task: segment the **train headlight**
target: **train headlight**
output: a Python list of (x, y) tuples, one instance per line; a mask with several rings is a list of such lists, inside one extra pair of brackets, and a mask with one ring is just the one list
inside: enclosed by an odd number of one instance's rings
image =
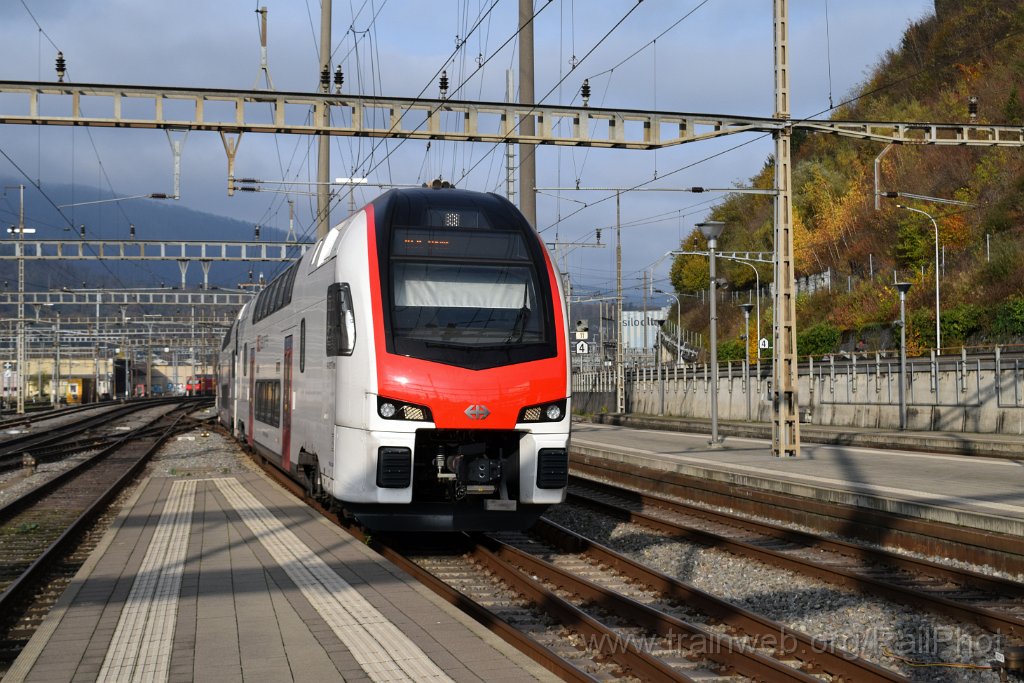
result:
[(377, 402), (377, 408), (378, 414), (382, 419), (432, 422), (433, 420), (431, 411), (428, 407), (383, 397), (378, 397)]
[(562, 400), (531, 406), (522, 409), (519, 414), (517, 422), (521, 423), (542, 422), (556, 422), (564, 419), (566, 408), (566, 398)]

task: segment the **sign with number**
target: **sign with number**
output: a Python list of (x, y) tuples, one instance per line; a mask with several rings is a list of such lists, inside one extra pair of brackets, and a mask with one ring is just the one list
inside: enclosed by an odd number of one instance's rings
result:
[(767, 338), (762, 337), (759, 341), (759, 348), (762, 349), (768, 349), (769, 347), (769, 342)]
[(587, 354), (589, 351), (589, 347), (587, 341), (579, 341), (576, 345), (576, 353), (581, 354)]

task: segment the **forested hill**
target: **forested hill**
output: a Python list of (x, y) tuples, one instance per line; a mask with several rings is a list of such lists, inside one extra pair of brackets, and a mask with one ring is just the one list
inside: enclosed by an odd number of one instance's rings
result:
[[(879, 211), (874, 208), (874, 164), (884, 145), (821, 134), (795, 134), (792, 146), (796, 257), (799, 277), (830, 273), (832, 290), (798, 296), (799, 353), (828, 353), (866, 338), (873, 347), (891, 344), (891, 321), (899, 316), (894, 276), (913, 283), (907, 302), (910, 352), (930, 349), (935, 345), (934, 226), (927, 216), (897, 207), (898, 202), (931, 214), (938, 227), (940, 251), (941, 326), (942, 346), (1024, 342), (1024, 148), (892, 146), (880, 159), (880, 190), (962, 202), (958, 204), (917, 198), (882, 199)], [(936, 13), (909, 25), (899, 46), (883, 55), (868, 79), (832, 112), (835, 120), (890, 121), (1024, 125), (1024, 4), (1014, 0), (974, 0), (970, 2), (937, 1)], [(711, 218), (730, 224), (719, 244), (723, 250), (771, 250), (773, 234), (771, 197), (737, 193), (714, 209)], [(706, 287), (708, 265), (702, 258), (680, 257), (672, 268), (672, 284), (684, 294)], [(730, 290), (754, 287), (754, 272), (743, 264), (723, 264)], [(742, 335), (742, 315), (728, 306), (719, 309), (721, 337), (728, 340)], [(707, 327), (707, 313), (700, 306), (684, 308), (685, 328), (700, 330)], [(773, 161), (770, 157), (748, 184), (764, 188), (773, 187)], [(683, 242), (684, 248), (705, 249), (704, 239), (696, 230)], [(762, 284), (773, 279), (770, 265), (758, 266)], [(762, 329), (770, 329), (771, 306), (763, 306)], [(737, 353), (728, 343), (721, 347), (726, 355)]]

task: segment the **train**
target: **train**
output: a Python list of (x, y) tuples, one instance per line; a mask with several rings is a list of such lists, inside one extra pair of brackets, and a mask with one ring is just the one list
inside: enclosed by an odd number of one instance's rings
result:
[(214, 374), (198, 374), (187, 378), (185, 385), (185, 391), (187, 396), (214, 396), (216, 393), (216, 378)]
[(435, 531), (514, 530), (528, 528), (550, 506), (564, 501), (568, 480), (571, 398), (567, 319), (560, 279), (540, 235), (509, 201), (497, 195), (452, 188), (401, 188), (388, 191), (334, 227), (240, 310), (223, 339), (217, 365), (218, 420), (256, 453), (302, 484), (309, 493), (374, 531)]

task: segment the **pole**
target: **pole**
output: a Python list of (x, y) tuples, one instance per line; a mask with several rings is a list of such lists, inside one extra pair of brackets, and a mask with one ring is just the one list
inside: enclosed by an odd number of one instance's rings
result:
[(147, 365), (146, 380), (145, 397), (151, 397), (152, 385), (152, 323), (148, 324), (147, 337)]
[(935, 249), (935, 299), (936, 321), (936, 354), (940, 356), (942, 347), (941, 340), (940, 309), (939, 245), (939, 239), (937, 222), (929, 215), (934, 227)]
[(665, 411), (665, 378), (663, 374), (661, 348), (661, 343), (662, 325), (664, 321), (659, 321), (657, 333), (658, 338), (656, 343), (657, 345), (656, 355), (659, 384), (659, 416), (663, 416)]
[(60, 351), (61, 347), (60, 332), (60, 312), (56, 311), (55, 334), (55, 367), (52, 385), (52, 406), (56, 409), (60, 404), (60, 396), (59, 392), (60, 384)]
[(709, 289), (710, 307), (710, 330), (711, 396), (710, 414), (711, 418), (711, 439), (710, 443), (713, 448), (720, 445), (718, 433), (718, 377), (717, 344), (716, 269), (715, 242), (718, 240), (709, 240), (709, 259), (710, 281)]
[(618, 328), (616, 336), (616, 393), (617, 413), (621, 414), (625, 413), (624, 368), (624, 354), (622, 337), (623, 333), (622, 267), (620, 204), (621, 193), (616, 190), (616, 317)]
[(899, 428), (901, 431), (906, 429), (907, 425), (907, 411), (905, 393), (906, 369), (906, 330), (905, 301), (906, 293), (912, 284), (902, 282), (896, 284), (899, 291), (900, 303), (900, 374), (898, 382), (899, 414)]
[[(511, 203), (515, 204), (515, 145), (509, 142), (506, 146), (506, 190), (507, 198)], [(506, 102), (514, 102), (515, 96), (514, 75), (512, 69), (506, 70)]]
[[(533, 105), (535, 96), (534, 89), (534, 43), (533, 0), (519, 0), (518, 6), (519, 10), (519, 100), (521, 104)], [(530, 225), (536, 227), (537, 223), (536, 208), (536, 145), (520, 144), (520, 208)], [(523, 136), (533, 136), (535, 132), (535, 123), (532, 116), (526, 116), (520, 122), (520, 131)]]
[[(96, 296), (96, 315), (95, 320), (94, 373), (93, 402), (98, 402), (99, 378), (99, 343), (100, 335), (99, 331), (100, 319), (100, 305), (102, 301), (102, 292), (97, 291)], [(82, 398), (84, 402), (84, 391)]]
[[(317, 208), (317, 236), (320, 240), (326, 236), (330, 228), (330, 135), (323, 134), (318, 137)], [(332, 0), (322, 0), (321, 6), (320, 54), (321, 70), (325, 70), (330, 76), (331, 40), (331, 18)], [(328, 103), (324, 100), (320, 103), (321, 110), (315, 113), (324, 127), (328, 126), (330, 121)], [(329, 81), (322, 86), (326, 95), (329, 91)]]
[[(775, 291), (773, 324), (773, 435), (772, 452), (775, 457), (800, 457), (800, 447), (796, 342), (797, 330), (796, 324), (795, 257), (792, 205), (791, 127), (787, 125), (775, 133), (775, 186), (777, 193), (775, 200)], [(775, 119), (790, 122), (788, 39), (788, 0), (773, 0), (774, 27)]]
[(194, 391), (195, 383), (195, 377), (196, 373), (195, 366), (195, 356), (196, 352), (195, 343), (195, 307), (191, 306), (191, 319), (190, 342), (190, 376), (192, 380)]
[(745, 365), (744, 374), (746, 386), (746, 418), (749, 423), (752, 419), (751, 397), (752, 391), (750, 379), (750, 345), (749, 334), (750, 330), (749, 321), (750, 313), (753, 305), (749, 303), (739, 305), (743, 311), (745, 324), (744, 329), (745, 333), (744, 337), (745, 341)]
[(932, 222), (934, 231), (935, 287), (935, 307), (936, 319), (935, 323), (936, 339), (936, 355), (941, 355), (941, 335), (940, 312), (940, 285), (939, 272), (940, 268), (939, 251), (939, 236), (937, 222), (928, 212), (908, 206), (899, 203), (896, 207), (924, 215)]
[(24, 289), (25, 285), (24, 266), (24, 234), (25, 230), (24, 217), (24, 185), (19, 185), (19, 216), (17, 252), (18, 256), (18, 310), (17, 333), (17, 383), (16, 414), (24, 414), (24, 398), (26, 361), (25, 354), (25, 340)]

